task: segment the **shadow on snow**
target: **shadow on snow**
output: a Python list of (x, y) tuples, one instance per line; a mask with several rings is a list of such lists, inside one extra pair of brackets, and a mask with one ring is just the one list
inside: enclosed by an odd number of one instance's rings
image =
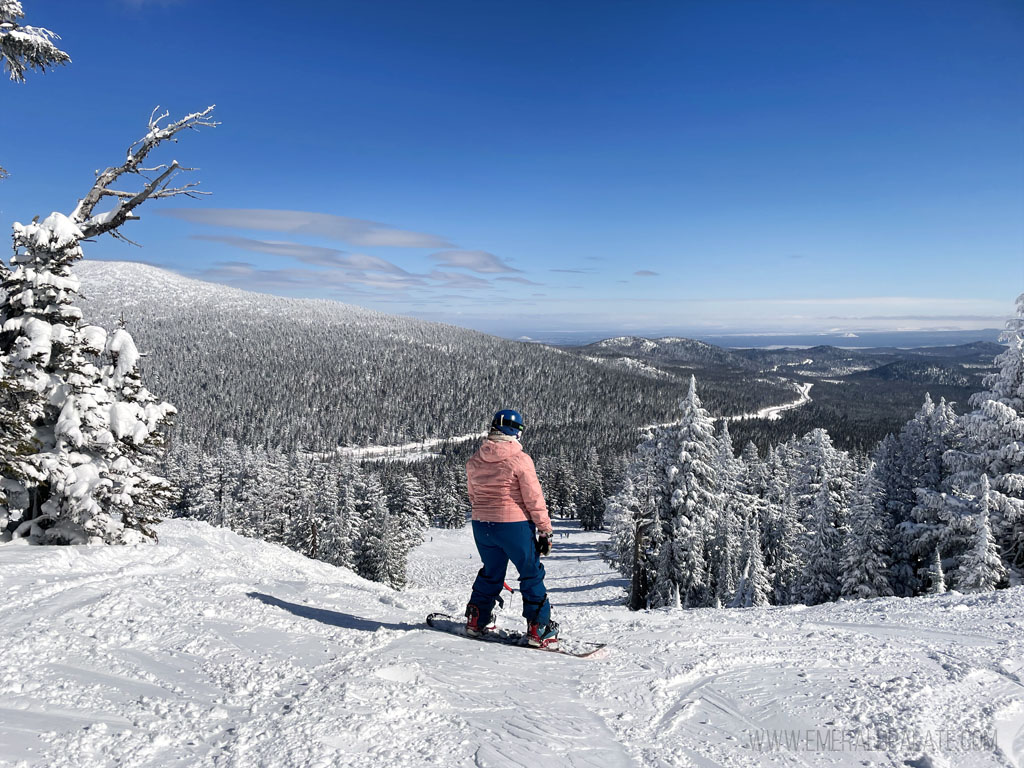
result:
[(374, 632), (381, 628), (404, 631), (424, 628), (417, 625), (405, 623), (390, 623), (367, 619), (340, 612), (289, 602), (266, 594), (255, 592), (248, 592), (248, 596), (265, 604), (282, 609), (302, 618), (314, 620), (327, 625), (344, 628), (370, 632)]

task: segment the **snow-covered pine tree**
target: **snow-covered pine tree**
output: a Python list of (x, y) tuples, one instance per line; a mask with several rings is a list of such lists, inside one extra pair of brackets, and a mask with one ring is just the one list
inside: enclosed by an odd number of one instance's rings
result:
[(602, 467), (597, 448), (592, 445), (588, 450), (580, 483), (579, 500), (577, 505), (581, 526), (586, 530), (601, 530), (604, 526), (605, 497)]
[(762, 547), (767, 575), (772, 587), (770, 599), (774, 604), (787, 604), (793, 600), (796, 580), (799, 567), (798, 544), (804, 530), (797, 517), (788, 483), (789, 475), (784, 445), (769, 450), (764, 465), (764, 505), (762, 532)]
[(337, 502), (328, 513), (321, 541), (322, 556), (325, 561), (335, 565), (354, 569), (356, 556), (356, 544), (361, 538), (363, 528), (357, 495), (359, 469), (353, 462), (339, 467), (336, 479), (330, 488)]
[(979, 495), (974, 501), (975, 514), (971, 517), (973, 529), (970, 544), (960, 561), (957, 571), (956, 588), (961, 591), (993, 591), (1006, 578), (1007, 572), (1000, 557), (997, 545), (993, 538), (990, 522), (990, 511), (994, 508), (996, 503), (990, 488), (988, 477), (983, 475), (979, 484)]
[[(69, 55), (57, 47), (53, 41), (60, 39), (58, 35), (45, 28), (23, 25), (24, 13), (21, 0), (0, 0), (0, 58), (11, 80), (24, 83), (26, 71), (33, 70), (43, 72), (71, 61)], [(0, 166), (0, 180), (7, 176), (6, 170)]]
[(666, 436), (662, 467), (667, 484), (668, 511), (661, 521), (663, 539), (658, 554), (656, 577), (652, 589), (652, 605), (693, 607), (710, 605), (715, 597), (710, 589), (707, 557), (709, 523), (714, 520), (721, 507), (721, 492), (717, 480), (716, 463), (719, 453), (712, 420), (702, 406), (696, 391), (696, 380), (692, 375), (688, 393), (681, 403), (681, 415), (677, 423), (664, 429)]
[[(170, 181), (182, 168), (175, 162), (154, 170), (141, 167), (151, 151), (186, 128), (211, 124), (208, 110), (162, 126), (163, 117), (150, 119), (149, 134), (130, 148), (124, 164), (103, 171), (69, 217), (55, 212), (41, 222), (14, 225), (14, 271), (6, 274), (0, 317), (1, 409), (15, 415), (16, 424), (30, 427), (33, 449), (8, 468), (2, 485), (8, 492), (6, 535), (26, 538), (35, 542), (132, 542), (154, 537), (148, 524), (167, 503), (166, 483), (148, 470), (161, 451), (161, 431), (174, 408), (151, 397), (141, 386), (136, 369), (138, 355), (128, 333), (123, 328), (108, 337), (104, 330), (83, 323), (81, 310), (74, 304), (79, 285), (71, 266), (82, 257), (80, 242), (106, 233), (123, 238), (118, 229), (146, 199), (193, 194), (194, 183), (172, 189)], [(150, 174), (140, 191), (112, 190), (111, 185), (125, 176)], [(111, 210), (97, 214), (95, 209), (107, 196), (117, 201)]]
[(766, 573), (758, 529), (752, 520), (748, 520), (742, 533), (743, 542), (740, 557), (742, 564), (734, 595), (729, 604), (730, 607), (757, 607), (769, 604), (769, 595), (772, 589)]
[(848, 531), (843, 548), (842, 579), (842, 594), (849, 597), (870, 598), (892, 595), (890, 550), (892, 533), (889, 523), (890, 518), (883, 507), (882, 487), (873, 463), (860, 477), (854, 492), (848, 522)]
[(809, 604), (835, 600), (840, 594), (841, 549), (846, 525), (846, 514), (854, 466), (847, 453), (835, 449), (827, 432), (822, 429), (815, 429), (796, 442), (794, 454), (797, 458), (791, 473), (792, 481), (791, 491), (802, 530), (801, 539), (796, 549), (800, 562), (796, 580), (796, 599)]
[(854, 471), (854, 466), (848, 454), (835, 448), (827, 431), (818, 427), (788, 446), (788, 450), (785, 455), (793, 461), (791, 471), (791, 492), (802, 523), (809, 525), (818, 507), (818, 499), (821, 488), (825, 487), (830, 498), (830, 506), (840, 518), (847, 507)]
[(893, 585), (896, 595), (905, 596), (919, 593), (925, 580), (932, 552), (945, 534), (940, 516), (935, 513), (933, 504), (920, 504), (921, 494), (937, 494), (946, 489), (948, 472), (944, 469), (943, 454), (959, 445), (960, 433), (956, 416), (951, 406), (943, 398), (937, 407), (927, 394), (923, 405), (897, 436), (886, 438), (877, 452), (876, 470), (882, 487), (885, 504), (894, 531), (892, 551), (893, 559)]
[(993, 535), (1007, 563), (1015, 568), (1024, 569), (1024, 293), (1017, 300), (1017, 316), (1008, 321), (1002, 338), (1008, 345), (1008, 349), (996, 358), (999, 371), (985, 378), (986, 390), (971, 396), (970, 403), (974, 410), (961, 417), (965, 435), (962, 449), (946, 453), (947, 465), (952, 471), (951, 490), (956, 495), (981, 497), (980, 478), (987, 477), (990, 484), (987, 495), (991, 509)]
[(56, 46), (53, 41), (60, 39), (58, 35), (45, 28), (24, 25), (22, 22), (25, 16), (21, 0), (0, 0), (0, 57), (11, 80), (24, 83), (26, 73), (31, 70), (42, 72), (70, 62), (70, 56)]
[(810, 605), (836, 600), (840, 594), (841, 561), (844, 529), (836, 522), (840, 515), (835, 496), (829, 492), (827, 481), (820, 485), (812, 508), (800, 551), (803, 567), (798, 579), (798, 589), (801, 602)]
[(364, 476), (361, 517), (363, 524), (355, 559), (356, 573), (370, 580), (387, 584), (400, 590), (406, 583), (406, 567), (408, 550), (396, 516), (391, 513), (379, 476), (371, 471)]
[(406, 547), (410, 550), (422, 543), (425, 531), (429, 524), (423, 489), (416, 476), (405, 471), (398, 478), (393, 487), (390, 496), (392, 513), (397, 516), (400, 529), (406, 543)]
[(575, 519), (578, 515), (579, 479), (573, 469), (566, 452), (563, 448), (558, 454), (553, 464), (549, 464), (549, 473), (544, 486), (546, 493), (546, 500), (552, 515), (568, 519)]
[(465, 527), (467, 520), (467, 509), (459, 494), (450, 488), (440, 487), (437, 492), (435, 512), (436, 527), (453, 529)]
[(720, 503), (714, 517), (710, 522), (711, 533), (707, 554), (708, 566), (714, 596), (712, 604), (717, 608), (730, 603), (735, 595), (737, 582), (742, 564), (740, 551), (742, 544), (741, 529), (751, 511), (752, 501), (743, 491), (741, 485), (744, 465), (736, 458), (727, 420), (723, 420), (720, 434), (717, 439), (718, 454), (715, 463), (720, 496)]
[(936, 547), (928, 572), (928, 594), (942, 594), (947, 591), (940, 553)]
[(651, 600), (651, 590), (656, 578), (658, 552), (663, 541), (662, 520), (668, 514), (667, 501), (667, 485), (663, 480), (666, 474), (658, 462), (663, 459), (663, 443), (666, 432), (662, 429), (655, 429), (638, 447), (633, 462), (627, 466), (625, 479), (619, 491), (608, 500), (607, 512), (611, 525), (611, 541), (618, 570), (630, 580), (629, 595), (630, 610), (639, 610), (649, 607)]

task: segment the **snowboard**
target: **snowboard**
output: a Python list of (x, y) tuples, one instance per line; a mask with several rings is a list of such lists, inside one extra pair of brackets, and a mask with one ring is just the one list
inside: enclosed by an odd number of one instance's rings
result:
[(500, 628), (477, 637), (471, 637), (466, 634), (465, 619), (455, 617), (442, 613), (433, 613), (427, 616), (426, 623), (433, 629), (474, 640), (522, 647), (534, 650), (571, 656), (579, 658), (600, 658), (606, 655), (606, 644), (581, 641), (559, 637), (558, 648), (536, 648), (528, 645), (527, 636), (524, 632)]

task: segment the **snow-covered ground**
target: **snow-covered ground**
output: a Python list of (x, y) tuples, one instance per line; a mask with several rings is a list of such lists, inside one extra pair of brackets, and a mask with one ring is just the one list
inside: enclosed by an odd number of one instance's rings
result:
[[(812, 607), (631, 613), (621, 605), (623, 583), (598, 555), (604, 536), (561, 525), (547, 568), (551, 600), (564, 632), (609, 643), (606, 658), (587, 660), (473, 641), (426, 629), (421, 621), (432, 609), (460, 613), (477, 566), (469, 530), (437, 532), (413, 554), (409, 588), (401, 594), (277, 547), (192, 521), (162, 523), (160, 545), (120, 548), (0, 546), (0, 766), (274, 766), (603, 766), (1003, 766), (1024, 764), (1024, 587), (989, 594), (864, 601)], [(518, 626), (519, 595), (502, 621)]]
[(778, 420), (783, 412), (802, 407), (811, 401), (810, 392), (814, 384), (810, 382), (793, 383), (798, 395), (796, 400), (777, 406), (770, 406), (751, 414), (745, 414), (728, 417), (732, 421), (752, 419)]
[[(391, 446), (377, 445), (343, 447), (336, 450), (338, 455), (358, 461), (374, 460), (413, 461), (430, 458), (439, 455), (435, 449), (445, 443), (459, 443), (482, 439), (487, 432), (476, 432), (444, 438), (432, 438), (423, 441)], [(793, 382), (793, 387), (798, 393), (798, 397), (793, 401), (779, 405), (766, 407), (756, 412), (725, 417), (731, 421), (754, 419), (778, 420), (783, 412), (801, 407), (811, 401), (810, 393), (813, 383), (806, 382), (798, 383)], [(670, 426), (676, 422), (667, 422), (659, 425), (651, 425), (638, 429), (642, 431), (660, 426)]]

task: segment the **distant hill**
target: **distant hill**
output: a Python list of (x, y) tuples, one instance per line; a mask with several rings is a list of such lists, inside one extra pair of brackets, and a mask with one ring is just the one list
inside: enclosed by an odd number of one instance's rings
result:
[[(179, 408), (176, 436), (189, 442), (212, 443), (230, 437), (247, 444), (323, 450), (341, 444), (399, 444), (418, 439), (466, 434), (481, 430), (492, 413), (502, 407), (517, 407), (534, 427), (604, 431), (629, 445), (636, 444), (632, 426), (673, 419), (682, 393), (679, 380), (654, 378), (647, 371), (593, 362), (545, 345), (512, 341), (453, 326), (390, 315), (332, 301), (283, 298), (207, 283), (139, 263), (84, 261), (74, 267), (81, 279), (85, 320), (112, 326), (122, 317), (144, 351), (153, 352), (143, 363), (148, 386)], [(768, 382), (753, 388), (721, 383), (704, 387), (700, 393), (713, 411), (724, 414), (741, 413), (784, 401), (792, 394)]]
[(959, 365), (943, 365), (932, 362), (913, 360), (901, 360), (867, 371), (860, 372), (850, 375), (847, 379), (875, 379), (887, 381), (901, 381), (961, 387), (981, 386), (980, 375), (968, 373)]
[(749, 361), (731, 351), (698, 340), (676, 337), (665, 337), (654, 339), (632, 336), (622, 336), (602, 340), (576, 349), (587, 355), (616, 357), (625, 356), (656, 364), (709, 366), (728, 367), (742, 369), (753, 369)]

